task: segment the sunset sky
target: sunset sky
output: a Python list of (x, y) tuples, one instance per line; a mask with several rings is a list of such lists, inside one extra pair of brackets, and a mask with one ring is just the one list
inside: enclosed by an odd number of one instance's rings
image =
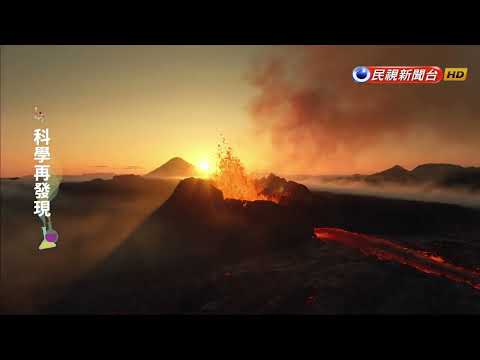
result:
[[(308, 47), (236, 46), (1, 46), (1, 177), (22, 176), (34, 172), (32, 130), (40, 124), (32, 119), (33, 106), (38, 105), (46, 114), (50, 131), (53, 166), (57, 173), (72, 174), (103, 172), (145, 174), (176, 155), (194, 164), (204, 161), (213, 162), (220, 134), (224, 135), (249, 171), (277, 171), (283, 173), (368, 173), (398, 164), (411, 168), (423, 162), (451, 162), (463, 165), (480, 165), (480, 103), (477, 98), (480, 88), (476, 76), (480, 58), (479, 47), (435, 46), (383, 47), (335, 46)], [(350, 72), (356, 65), (428, 65), (469, 67), (469, 78), (466, 82), (396, 88), (366, 87), (353, 83)]]

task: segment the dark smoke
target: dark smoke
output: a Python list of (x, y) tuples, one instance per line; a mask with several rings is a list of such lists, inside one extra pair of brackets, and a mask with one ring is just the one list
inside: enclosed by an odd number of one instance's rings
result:
[[(300, 171), (305, 169), (324, 170), (375, 170), (392, 164), (393, 158), (408, 166), (414, 166), (421, 162), (436, 161), (440, 155), (444, 157), (443, 162), (456, 160), (460, 163), (471, 163), (480, 149), (478, 138), (480, 131), (480, 108), (477, 103), (478, 83), (475, 70), (480, 64), (480, 47), (476, 46), (310, 46), (306, 47), (289, 47), (278, 53), (270, 55), (254, 66), (250, 78), (251, 84), (260, 91), (249, 107), (257, 133), (269, 136), (275, 153), (273, 161), (278, 169)], [(434, 86), (391, 85), (378, 86), (352, 83), (351, 70), (358, 65), (432, 65), (470, 68), (469, 78), (464, 82), (443, 82)]]

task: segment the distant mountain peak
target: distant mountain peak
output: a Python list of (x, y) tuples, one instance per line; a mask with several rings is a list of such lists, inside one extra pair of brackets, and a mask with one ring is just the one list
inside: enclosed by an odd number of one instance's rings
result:
[(187, 164), (189, 163), (180, 157), (174, 157), (172, 158), (165, 163), (178, 162), (187, 163)]
[(426, 163), (420, 165), (416, 167), (412, 170), (413, 172), (417, 171), (421, 169), (442, 169), (446, 170), (457, 169), (463, 169), (463, 167), (459, 165), (446, 163)]
[(462, 173), (467, 170), (459, 165), (443, 163), (429, 163), (425, 164), (422, 164), (413, 169), (412, 173), (418, 180), (423, 181), (434, 181), (436, 182), (441, 181), (447, 177), (451, 176), (458, 173)]
[(145, 176), (160, 177), (189, 177), (197, 175), (197, 171), (194, 165), (191, 164), (183, 159), (179, 157), (173, 157), (165, 163), (159, 167), (147, 174)]
[(399, 165), (396, 165), (386, 170), (374, 174), (371, 176), (386, 176), (384, 175), (393, 176), (401, 176), (409, 174), (409, 171)]
[(480, 168), (471, 167), (467, 168), (456, 164), (440, 163), (427, 163), (420, 165), (409, 171), (398, 165), (396, 165), (384, 171), (369, 175), (364, 178), (367, 182), (378, 184), (384, 182), (391, 182), (403, 184), (434, 184), (438, 186), (449, 187), (456, 186), (471, 189), (480, 189)]

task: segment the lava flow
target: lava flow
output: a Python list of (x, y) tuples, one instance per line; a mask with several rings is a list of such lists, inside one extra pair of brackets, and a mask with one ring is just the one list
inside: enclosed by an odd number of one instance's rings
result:
[(338, 228), (320, 227), (314, 228), (314, 233), (317, 239), (339, 243), (346, 246), (360, 250), (365, 256), (373, 256), (382, 261), (393, 261), (413, 268), (426, 274), (443, 277), (456, 282), (467, 284), (480, 291), (480, 272), (473, 270), (464, 268), (450, 263), (442, 257), (428, 252), (406, 247), (385, 239), (363, 234), (346, 231)]

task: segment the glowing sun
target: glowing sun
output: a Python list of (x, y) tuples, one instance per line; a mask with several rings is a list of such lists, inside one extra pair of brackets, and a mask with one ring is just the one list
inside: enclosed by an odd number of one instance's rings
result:
[(205, 160), (204, 160), (197, 162), (197, 168), (206, 176), (210, 175), (213, 171), (212, 167), (211, 167), (209, 162)]

